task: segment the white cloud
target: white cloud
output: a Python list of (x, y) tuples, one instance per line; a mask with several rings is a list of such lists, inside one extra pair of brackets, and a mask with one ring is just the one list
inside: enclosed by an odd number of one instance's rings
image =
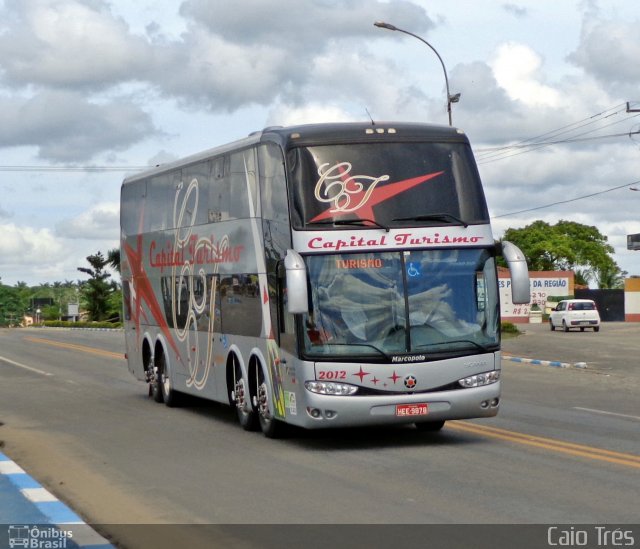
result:
[[(513, 143), (575, 124), (583, 133), (600, 126), (600, 133), (626, 133), (639, 124), (622, 110), (608, 112), (609, 107), (640, 99), (638, 17), (624, 0), (561, 4), (548, 0), (491, 3), (463, 2), (464, 9), (452, 10), (448, 0), (249, 0), (233, 3), (223, 0), (107, 0), (0, 0), (0, 166), (88, 163), (137, 166), (165, 161), (235, 139), (265, 125), (367, 119), (367, 108), (375, 120), (446, 121), (443, 74), (434, 56), (413, 38), (373, 27), (374, 20), (384, 20), (430, 40), (446, 61), (452, 92), (462, 92), (461, 102), (453, 105), (453, 122), (467, 131), (475, 150)], [(0, 244), (0, 275), (3, 281), (75, 279), (87, 255), (117, 246), (118, 226), (116, 201), (122, 174), (62, 174), (15, 172), (3, 175), (0, 185), (0, 219), (11, 238)], [(491, 212), (497, 215), (586, 194), (637, 180), (638, 142), (624, 137), (561, 145), (480, 164)], [(496, 233), (540, 218), (553, 222), (561, 217), (596, 225), (616, 243), (616, 253), (640, 275), (640, 254), (624, 253), (624, 231), (636, 228), (638, 195), (622, 190), (560, 206), (495, 220)]]
[(541, 74), (542, 60), (540, 56), (527, 45), (510, 42), (500, 46), (491, 65), (497, 82), (506, 92), (511, 99), (520, 101), (529, 106), (545, 106), (556, 107), (560, 105), (561, 98), (559, 93), (551, 87), (541, 83)]
[(505, 11), (513, 15), (517, 18), (521, 18), (525, 17), (528, 13), (527, 8), (511, 3), (505, 3), (501, 5)]
[(4, 241), (11, 240), (10, 244), (0, 243), (0, 253), (2, 257), (0, 264), (0, 279), (2, 283), (11, 285), (23, 280), (29, 285), (36, 285), (41, 283), (70, 280), (72, 281), (85, 278), (78, 270), (78, 267), (87, 266), (86, 257), (99, 251), (103, 253), (118, 246), (118, 239), (90, 240), (69, 240), (57, 237), (48, 229), (34, 229), (30, 227), (19, 227), (10, 225), (0, 225), (0, 229), (6, 237)]
[(268, 125), (284, 125), (282, 126), (328, 122), (348, 122), (353, 120), (349, 113), (337, 106), (332, 106), (321, 104), (308, 104), (302, 107), (298, 107), (286, 105), (279, 105), (272, 110), (269, 116)]
[(44, 264), (58, 257), (64, 249), (49, 229), (41, 229), (37, 230), (29, 227), (20, 227), (11, 223), (0, 225), (0, 233), (4, 236), (0, 241), (0, 256), (2, 260), (3, 269), (13, 266), (21, 266), (35, 264)]
[(637, 93), (637, 85), (640, 78), (640, 41), (638, 37), (638, 29), (640, 25), (640, 19), (623, 21), (597, 20), (587, 18), (583, 25), (580, 42), (576, 50), (569, 56), (569, 60), (584, 69), (588, 74), (592, 75), (608, 88), (629, 84), (634, 87)]
[(101, 1), (84, 2), (73, 0), (21, 0), (6, 2), (5, 15), (12, 22), (0, 36), (0, 52), (2, 56), (5, 81), (15, 86), (27, 86), (34, 83), (45, 86), (64, 87), (98, 88), (113, 85), (119, 81), (130, 80), (134, 74), (141, 74), (149, 66), (152, 55), (151, 44), (143, 37), (131, 35), (125, 21), (112, 15), (108, 3)]
[(55, 232), (56, 236), (71, 239), (105, 240), (110, 239), (117, 241), (120, 233), (119, 228), (119, 203), (101, 203), (93, 206), (87, 211), (71, 219), (64, 219), (57, 223)]
[(398, 27), (411, 27), (417, 32), (427, 32), (435, 26), (423, 7), (416, 3), (399, 0), (279, 0), (275, 2), (260, 0), (244, 0), (240, 3), (231, 3), (225, 0), (184, 0), (179, 11), (188, 20), (204, 27), (210, 32), (232, 43), (243, 44), (254, 47), (266, 44), (283, 49), (297, 57), (309, 58), (320, 53), (333, 41), (360, 39), (369, 39), (374, 32), (372, 26), (374, 20), (393, 20)]
[(10, 147), (23, 146), (38, 146), (40, 158), (61, 162), (79, 162), (91, 159), (99, 152), (107, 150), (124, 150), (137, 141), (156, 133), (150, 116), (129, 100), (121, 98), (101, 103), (88, 101), (82, 92), (47, 90), (25, 99), (19, 96), (8, 98), (0, 98), (0, 146)]

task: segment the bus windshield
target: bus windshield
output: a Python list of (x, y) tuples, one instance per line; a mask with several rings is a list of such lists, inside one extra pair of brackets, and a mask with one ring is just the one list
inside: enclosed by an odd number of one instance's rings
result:
[(415, 354), (425, 355), (424, 360), (496, 350), (499, 343), (497, 282), (494, 258), (484, 249), (468, 248), (453, 250), (426, 250), (352, 254), (313, 255), (306, 258), (310, 281), (310, 312), (303, 316), (305, 333), (304, 354), (310, 358), (339, 359), (364, 357), (386, 359), (392, 356)]
[(374, 142), (365, 144), (345, 144), (291, 148), (288, 154), (289, 173), (292, 210), (292, 225), (294, 229), (331, 229), (334, 222), (338, 228), (348, 222), (355, 227), (358, 221), (385, 227), (429, 226), (447, 224), (478, 224), (490, 222), (480, 181), (470, 147), (464, 143)]

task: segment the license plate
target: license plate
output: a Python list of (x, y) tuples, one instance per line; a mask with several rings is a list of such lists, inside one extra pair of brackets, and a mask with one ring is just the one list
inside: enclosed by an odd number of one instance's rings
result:
[(412, 404), (396, 405), (396, 416), (419, 416), (428, 415), (428, 403), (420, 403), (418, 404)]

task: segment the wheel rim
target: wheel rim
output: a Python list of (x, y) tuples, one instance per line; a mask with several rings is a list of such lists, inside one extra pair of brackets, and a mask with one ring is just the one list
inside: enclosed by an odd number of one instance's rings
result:
[(169, 395), (171, 391), (171, 382), (170, 378), (167, 374), (166, 372), (166, 368), (163, 363), (163, 365), (161, 375), (162, 384), (163, 392), (165, 397)]
[(273, 417), (270, 411), (268, 389), (266, 384), (263, 380), (258, 387), (258, 408), (260, 420), (266, 424), (268, 424), (272, 421)]
[(247, 397), (246, 384), (239, 366), (236, 364), (234, 368), (234, 393), (233, 398), (238, 412), (244, 416), (250, 415), (247, 409), (248, 402)]
[(147, 377), (149, 384), (149, 396), (159, 403), (163, 402), (164, 398), (163, 373), (164, 369), (161, 364), (156, 364), (155, 360), (151, 357), (149, 357), (149, 367)]

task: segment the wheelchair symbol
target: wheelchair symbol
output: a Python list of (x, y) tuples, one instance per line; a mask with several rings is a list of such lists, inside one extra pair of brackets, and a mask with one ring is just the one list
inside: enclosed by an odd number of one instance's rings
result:
[(416, 277), (420, 276), (420, 271), (418, 267), (415, 263), (409, 263), (408, 270), (407, 268), (407, 273), (409, 277)]

